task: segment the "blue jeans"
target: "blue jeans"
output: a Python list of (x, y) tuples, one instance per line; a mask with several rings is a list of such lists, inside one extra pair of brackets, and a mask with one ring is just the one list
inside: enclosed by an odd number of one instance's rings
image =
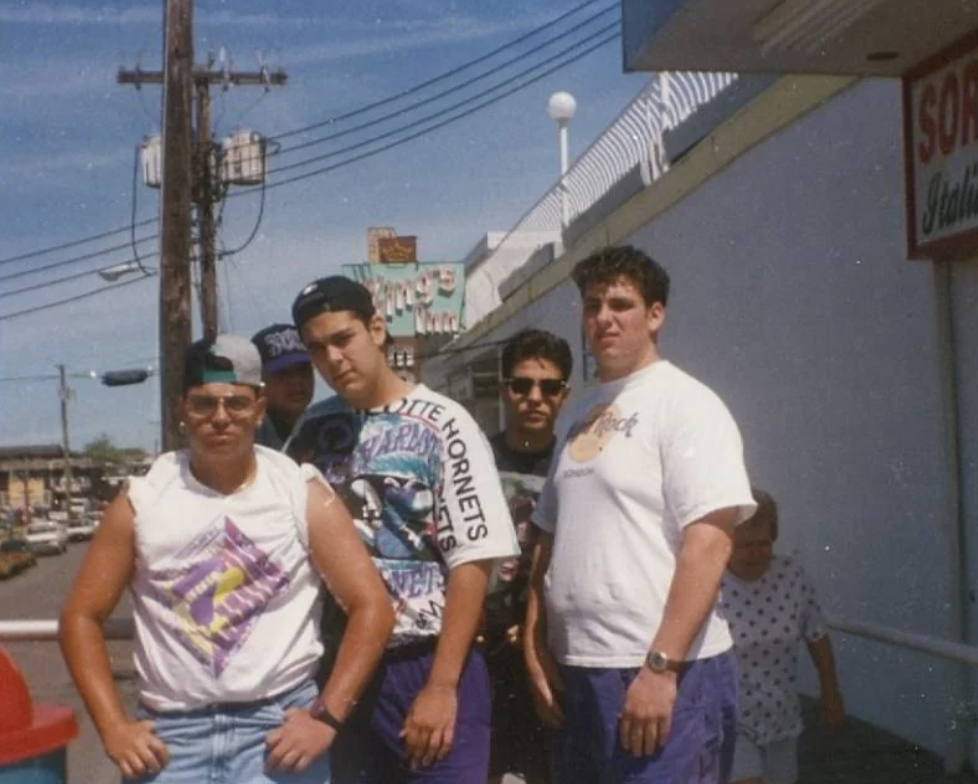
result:
[(737, 673), (733, 654), (729, 651), (717, 656), (689, 663), (679, 677), (670, 733), (665, 745), (650, 757), (636, 758), (620, 746), (618, 726), (627, 691), (639, 669), (610, 669), (561, 667), (566, 687), (563, 707), (567, 724), (555, 739), (555, 781), (561, 784), (725, 784), (729, 781), (736, 733), (736, 699)]
[(272, 699), (240, 704), (226, 704), (185, 712), (155, 711), (140, 705), (136, 713), (137, 720), (153, 720), (155, 735), (167, 745), (170, 758), (169, 763), (160, 773), (135, 780), (126, 780), (128, 784), (260, 784), (330, 784), (329, 754), (322, 754), (301, 774), (265, 770), (265, 739), (269, 732), (284, 724), (286, 710), (292, 708), (309, 708), (319, 694), (312, 680)]

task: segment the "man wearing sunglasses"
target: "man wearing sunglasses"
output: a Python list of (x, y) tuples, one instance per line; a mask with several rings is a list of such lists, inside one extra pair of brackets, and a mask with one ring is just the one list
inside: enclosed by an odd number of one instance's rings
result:
[(285, 451), (296, 459), (317, 465), (345, 502), (386, 583), (396, 614), (395, 629), (373, 683), (346, 724), (335, 750), (335, 781), (380, 784), (485, 784), (489, 757), (490, 698), (484, 657), (473, 646), (489, 576), (496, 561), (519, 553), (513, 528), (486, 438), (463, 406), (423, 386), (401, 379), (387, 363), (384, 349), (388, 329), (365, 286), (335, 275), (315, 281), (303, 289), (293, 304), (293, 317), (317, 370), (338, 395), (310, 407), (297, 425)]
[(526, 662), (541, 718), (556, 727), (555, 778), (562, 784), (724, 784), (729, 780), (735, 736), (736, 673), (729, 630), (718, 610), (718, 588), (731, 552), (733, 528), (755, 512), (738, 427), (717, 394), (660, 356), (658, 339), (665, 317), (670, 282), (665, 270), (640, 250), (628, 246), (602, 250), (579, 262), (572, 273), (583, 302), (583, 327), (602, 382), (568, 410), (550, 474), (533, 516), (541, 530), (534, 552), (524, 641)]
[(520, 640), (525, 612), (530, 559), (534, 537), (531, 514), (548, 469), (554, 446), (554, 423), (568, 395), (573, 358), (568, 342), (553, 334), (539, 329), (525, 329), (511, 338), (501, 352), (501, 395), (507, 427), (490, 440), (521, 548), (521, 556), (500, 563), (493, 574), (485, 607), (483, 636), (493, 691), (492, 743), (489, 784), (500, 782), (506, 773), (521, 773), (528, 784), (545, 784), (550, 781), (548, 734), (534, 711), (524, 669)]

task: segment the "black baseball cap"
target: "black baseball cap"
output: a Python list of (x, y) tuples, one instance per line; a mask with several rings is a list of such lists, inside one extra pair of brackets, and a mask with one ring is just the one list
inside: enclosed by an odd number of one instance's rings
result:
[(304, 287), (292, 305), (292, 313), (295, 326), (301, 331), (305, 323), (320, 314), (326, 312), (352, 311), (365, 320), (370, 319), (376, 312), (372, 296), (365, 286), (347, 277), (338, 275), (318, 279)]
[(296, 328), (290, 324), (273, 324), (257, 332), (251, 339), (259, 351), (263, 369), (267, 373), (277, 373), (289, 367), (299, 364), (310, 364), (310, 358)]

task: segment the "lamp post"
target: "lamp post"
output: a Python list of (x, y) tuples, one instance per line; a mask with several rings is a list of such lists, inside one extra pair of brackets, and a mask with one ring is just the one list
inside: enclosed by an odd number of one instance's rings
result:
[(548, 117), (557, 123), (559, 136), (561, 177), (560, 181), (561, 203), (561, 220), (562, 228), (566, 227), (569, 221), (568, 198), (566, 183), (566, 175), (568, 168), (568, 123), (574, 115), (577, 107), (576, 101), (570, 93), (563, 91), (559, 91), (552, 94), (548, 100), (547, 109)]

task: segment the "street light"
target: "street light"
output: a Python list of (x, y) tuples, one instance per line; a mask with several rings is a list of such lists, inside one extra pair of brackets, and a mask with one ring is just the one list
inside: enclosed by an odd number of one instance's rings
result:
[(128, 274), (135, 272), (139, 272), (146, 276), (152, 275), (156, 273), (155, 269), (145, 267), (135, 259), (122, 263), (103, 268), (97, 270), (98, 275), (104, 280), (109, 282), (113, 282)]
[(557, 123), (559, 136), (561, 176), (560, 182), (561, 200), (561, 215), (562, 227), (566, 227), (569, 221), (567, 190), (565, 178), (568, 168), (568, 125), (575, 113), (577, 106), (575, 98), (569, 93), (565, 91), (559, 91), (552, 94), (548, 100), (547, 109), (548, 117)]

